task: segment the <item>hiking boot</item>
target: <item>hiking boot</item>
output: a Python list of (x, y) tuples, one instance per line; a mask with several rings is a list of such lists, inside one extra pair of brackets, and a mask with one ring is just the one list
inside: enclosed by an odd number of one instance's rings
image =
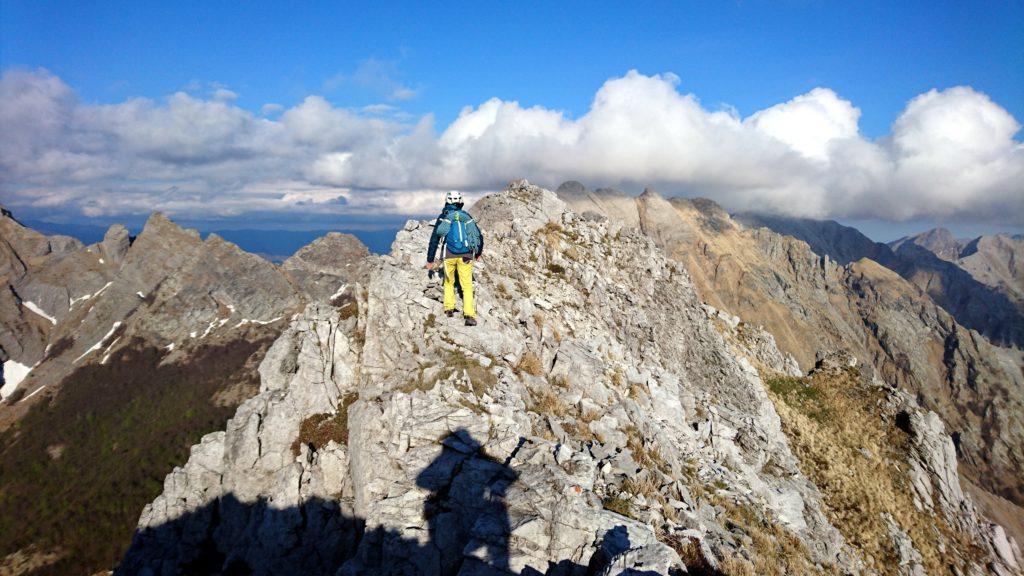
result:
[(450, 318), (454, 316), (455, 311), (454, 309), (452, 310), (447, 310), (444, 312), (446, 316)]
[(473, 317), (466, 317), (465, 320), (465, 326), (476, 326), (477, 322), (475, 318)]

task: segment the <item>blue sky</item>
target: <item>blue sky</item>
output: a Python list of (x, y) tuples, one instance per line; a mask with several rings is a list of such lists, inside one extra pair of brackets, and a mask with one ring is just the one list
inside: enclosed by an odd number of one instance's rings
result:
[(922, 222), (1021, 229), (1024, 153), (1018, 133), (1024, 112), (1024, 2), (836, 2), (448, 3), (74, 2), (0, 1), (0, 70), (3, 74), (0, 112), (14, 137), (0, 144), (0, 201), (38, 217), (137, 219), (153, 208), (184, 217), (245, 218), (246, 211), (285, 219), (350, 218), (352, 212), (426, 213), (437, 192), (454, 188), (476, 195), (499, 188), (508, 178), (523, 176), (552, 187), (567, 177), (637, 192), (649, 184), (668, 194), (711, 196), (731, 209), (883, 222)]
[(45, 67), (58, 75), (88, 101), (113, 102), (132, 96), (160, 97), (198, 82), (220, 83), (239, 94), (238, 105), (255, 110), (269, 102), (290, 106), (312, 93), (325, 93), (330, 101), (343, 106), (359, 106), (388, 100), (383, 90), (360, 86), (329, 87), (332, 77), (354, 74), (363, 61), (378, 61), (395, 81), (416, 90), (416, 96), (401, 103), (411, 113), (434, 112), (442, 124), (454, 119), (460, 108), (495, 96), (527, 105), (540, 104), (578, 115), (586, 111), (595, 90), (609, 78), (633, 68), (648, 74), (672, 72), (681, 78), (683, 88), (699, 96), (706, 106), (732, 105), (745, 115), (823, 85), (862, 108), (861, 128), (869, 137), (882, 135), (908, 100), (927, 89), (967, 84), (989, 95), (1019, 119), (1024, 116), (1024, 2), (678, 2), (438, 3), (370, 3), (106, 2), (16, 2), (2, 1), (2, 66)]

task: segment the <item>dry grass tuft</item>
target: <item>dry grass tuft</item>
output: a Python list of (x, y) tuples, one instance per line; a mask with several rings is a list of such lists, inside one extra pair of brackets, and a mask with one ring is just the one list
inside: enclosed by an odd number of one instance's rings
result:
[(315, 414), (305, 419), (300, 425), (299, 435), (291, 445), (292, 454), (298, 456), (302, 445), (310, 446), (314, 450), (319, 450), (328, 444), (331, 440), (343, 445), (347, 445), (348, 439), (348, 409), (358, 398), (358, 394), (354, 393), (344, 395), (336, 414), (325, 413)]
[(611, 382), (615, 387), (620, 388), (624, 387), (626, 381), (625, 376), (621, 369), (617, 367), (615, 367), (612, 372), (611, 377)]
[[(483, 366), (479, 362), (459, 351), (447, 351), (443, 358), (441, 369), (431, 378), (425, 380), (422, 368), (418, 377), (408, 382), (399, 389), (407, 394), (417, 390), (427, 392), (435, 388), (438, 382), (446, 378), (466, 376), (469, 381), (469, 387), (458, 383), (456, 387), (465, 392), (474, 394), (478, 399), (491, 390), (498, 382), (498, 377), (490, 370)], [(492, 358), (492, 366), (494, 362)]]
[(450, 352), (444, 365), (450, 368), (455, 373), (463, 373), (469, 378), (473, 393), (478, 398), (480, 398), (498, 384), (498, 377), (490, 370), (481, 365), (478, 361), (458, 352)]
[(624, 498), (617, 496), (610, 496), (603, 499), (602, 504), (604, 509), (614, 512), (627, 517), (631, 517), (632, 510), (630, 501)]
[(649, 391), (645, 385), (635, 383), (631, 383), (629, 387), (628, 394), (631, 399), (637, 400), (645, 396), (649, 395)]
[(642, 495), (649, 500), (654, 500), (660, 503), (664, 503), (665, 499), (660, 492), (660, 488), (653, 478), (651, 474), (645, 474), (642, 479), (635, 477), (631, 477), (624, 480), (622, 486), (622, 491), (629, 494), (638, 495)]
[(442, 378), (441, 372), (430, 378), (424, 378), (424, 371), (421, 369), (417, 377), (411, 379), (403, 385), (398, 387), (399, 391), (409, 394), (417, 390), (426, 393), (433, 389)]
[(558, 249), (560, 242), (563, 232), (563, 228), (560, 224), (553, 222), (549, 222), (535, 233), (547, 247), (553, 249)]
[(715, 569), (704, 555), (699, 542), (696, 538), (671, 535), (660, 537), (660, 540), (678, 553), (686, 569), (686, 573), (698, 576), (725, 576), (732, 573), (723, 573)]
[(516, 373), (524, 373), (536, 376), (541, 376), (544, 372), (542, 363), (539, 357), (531, 351), (527, 351), (520, 359), (515, 368)]
[[(726, 574), (748, 574), (785, 576), (794, 575), (810, 575), (822, 573), (811, 559), (809, 551), (798, 537), (777, 523), (767, 520), (749, 507), (726, 501), (718, 502), (726, 511), (727, 525), (731, 524), (738, 528), (750, 538), (754, 561), (752, 563), (738, 557), (731, 559), (729, 568), (723, 568)], [(836, 573), (835, 568), (826, 568), (826, 572)]]
[(344, 321), (358, 314), (359, 310), (358, 302), (354, 295), (347, 291), (331, 299), (330, 304), (338, 309), (340, 319)]
[(659, 470), (666, 473), (670, 472), (668, 465), (659, 451), (655, 448), (646, 444), (640, 431), (632, 425), (625, 428), (623, 431), (627, 436), (627, 446), (631, 451), (636, 462), (645, 468), (652, 470)]
[(580, 420), (577, 420), (562, 424), (564, 430), (573, 438), (582, 442), (589, 442), (595, 440), (596, 438), (587, 423)]
[(566, 268), (556, 263), (549, 263), (546, 267), (549, 272), (555, 275), (560, 276), (564, 276), (566, 272)]
[(754, 564), (742, 557), (734, 555), (728, 555), (719, 560), (719, 569), (721, 574), (731, 576), (759, 576), (754, 567)]
[(535, 311), (532, 316), (535, 325), (539, 330), (543, 329), (545, 322), (544, 315), (539, 311)]
[(680, 518), (678, 512), (675, 508), (666, 502), (662, 504), (662, 516), (668, 521), (679, 524)]
[(533, 399), (531, 410), (537, 413), (550, 415), (558, 417), (565, 417), (568, 413), (569, 409), (565, 402), (558, 396), (550, 390), (544, 389), (540, 391), (532, 391)]

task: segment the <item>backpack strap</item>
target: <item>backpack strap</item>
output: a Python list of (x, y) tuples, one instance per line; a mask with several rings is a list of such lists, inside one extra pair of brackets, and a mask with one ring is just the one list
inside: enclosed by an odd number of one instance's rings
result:
[[(439, 249), (441, 264), (441, 271), (440, 276), (443, 283), (445, 279), (445, 275), (444, 264), (446, 247), (447, 233), (440, 236)], [(449, 212), (444, 212), (444, 210), (438, 220), (445, 222), (450, 226), (452, 221), (449, 217)]]

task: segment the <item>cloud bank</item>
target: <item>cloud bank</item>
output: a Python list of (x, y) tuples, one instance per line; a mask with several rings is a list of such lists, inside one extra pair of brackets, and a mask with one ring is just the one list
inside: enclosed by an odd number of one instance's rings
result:
[(634, 71), (607, 81), (597, 92), (589, 111), (578, 119), (542, 106), (528, 108), (496, 98), (463, 109), (456, 120), (439, 131), (430, 115), (408, 122), (390, 106), (358, 110), (340, 108), (314, 94), (290, 109), (269, 103), (259, 115), (237, 106), (234, 93), (222, 88), (206, 99), (179, 92), (158, 101), (136, 98), (112, 105), (83, 104), (63, 81), (45, 70), (12, 70), (0, 78), (0, 193), (4, 203), (101, 217), (147, 213), (156, 209), (184, 217), (235, 217), (254, 212), (353, 214), (374, 210), (389, 214), (426, 214), (435, 210), (439, 192), (455, 188), (473, 195), (501, 188), (508, 180), (522, 176), (551, 187), (567, 179), (630, 189), (651, 186), (666, 194), (710, 197), (733, 209), (820, 218), (934, 219), (1024, 225), (1024, 144), (1014, 139), (1021, 126), (1006, 110), (969, 86), (929, 91), (910, 100), (886, 137), (871, 141), (858, 131), (860, 109), (828, 88), (819, 88), (743, 118), (733, 110), (708, 110), (670, 74), (647, 76)]

